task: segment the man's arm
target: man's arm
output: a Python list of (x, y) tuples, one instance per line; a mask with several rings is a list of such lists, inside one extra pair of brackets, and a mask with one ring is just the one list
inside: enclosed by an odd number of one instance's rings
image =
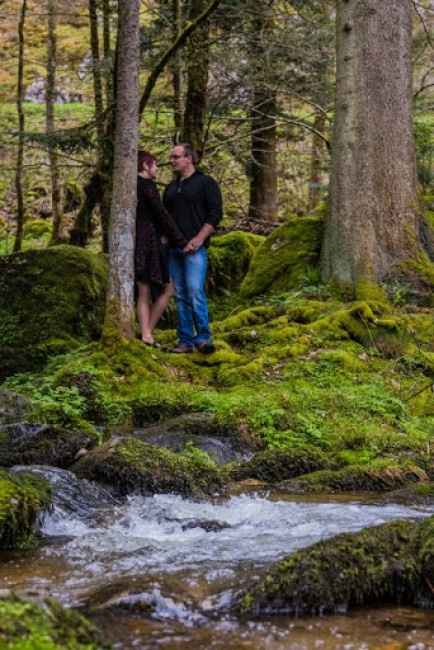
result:
[(183, 250), (186, 252), (194, 252), (203, 245), (203, 244), (208, 237), (215, 232), (217, 226), (223, 215), (223, 205), (221, 192), (218, 184), (212, 177), (207, 177), (207, 181), (205, 189), (205, 198), (207, 210), (207, 215), (205, 223), (197, 234), (187, 245)]

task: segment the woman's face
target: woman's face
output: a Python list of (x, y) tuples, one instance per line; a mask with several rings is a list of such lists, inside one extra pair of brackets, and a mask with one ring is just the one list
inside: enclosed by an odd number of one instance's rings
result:
[(150, 177), (154, 179), (157, 175), (158, 165), (157, 167), (157, 163), (154, 159), (151, 164), (147, 165), (146, 166), (148, 172)]

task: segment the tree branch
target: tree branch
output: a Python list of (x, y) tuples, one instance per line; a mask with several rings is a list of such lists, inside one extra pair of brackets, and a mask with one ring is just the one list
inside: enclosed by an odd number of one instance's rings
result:
[(217, 7), (222, 0), (212, 0), (207, 8), (193, 21), (188, 25), (173, 43), (163, 54), (152, 71), (146, 83), (145, 88), (140, 101), (139, 108), (139, 120), (147, 104), (158, 79), (164, 70), (166, 66), (174, 54), (184, 45), (188, 38), (210, 15)]

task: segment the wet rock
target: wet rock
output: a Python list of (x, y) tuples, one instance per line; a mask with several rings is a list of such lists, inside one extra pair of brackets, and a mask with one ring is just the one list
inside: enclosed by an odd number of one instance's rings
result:
[(390, 492), (382, 497), (382, 502), (391, 503), (398, 503), (408, 505), (415, 505), (430, 506), (434, 505), (434, 482), (423, 482)]
[(325, 454), (315, 449), (306, 447), (307, 448), (297, 448), (285, 450), (273, 449), (268, 449), (254, 455), (250, 460), (239, 463), (231, 468), (230, 475), (232, 480), (240, 481), (248, 479), (255, 479), (268, 482), (275, 482), (293, 478), (311, 472), (324, 469), (330, 467), (331, 463)]
[(428, 476), (424, 468), (411, 461), (393, 461), (386, 459), (372, 462), (366, 465), (350, 465), (338, 470), (322, 470), (280, 483), (278, 488), (290, 494), (356, 492), (391, 492), (413, 483), (428, 482)]
[(53, 425), (21, 423), (2, 427), (0, 437), (0, 466), (9, 467), (18, 464), (26, 464), (30, 465), (37, 464), (51, 465), (63, 468), (70, 466), (75, 460), (77, 454), (81, 449), (93, 447), (96, 443), (96, 438), (90, 433), (78, 431), (70, 431)]
[(182, 525), (182, 531), (198, 528), (200, 528), (206, 532), (217, 532), (231, 527), (229, 524), (215, 520), (195, 520), (186, 523)]
[(237, 605), (238, 611), (245, 615), (286, 614), (298, 616), (345, 612), (354, 607), (383, 603), (390, 603), (434, 607), (434, 594), (432, 587), (434, 548), (434, 517), (422, 522), (396, 522), (350, 534), (343, 534), (300, 551), (277, 563), (254, 585), (243, 593)]
[(163, 448), (147, 444), (132, 437), (114, 440), (90, 452), (76, 463), (72, 469), (78, 477), (96, 481), (112, 486), (122, 495), (134, 493), (150, 494), (161, 493), (171, 493), (197, 496), (214, 494), (224, 488), (223, 477), (215, 464), (201, 456), (190, 454), (176, 454)]
[(39, 516), (51, 504), (51, 490), (47, 482), (38, 478), (30, 476), (14, 476), (8, 472), (0, 469), (0, 549), (10, 549), (26, 547), (32, 542)]
[(199, 449), (207, 453), (217, 464), (222, 465), (230, 462), (242, 458), (241, 452), (235, 450), (231, 441), (215, 438), (208, 436), (199, 436), (178, 432), (167, 433), (147, 434), (142, 436), (140, 432), (135, 431), (133, 435), (140, 438), (150, 444), (162, 447), (177, 452), (182, 452), (190, 444)]
[(62, 608), (60, 604), (53, 600), (45, 603), (43, 607), (29, 601), (13, 597), (0, 599), (0, 647), (10, 650), (19, 650), (23, 648), (46, 648), (52, 650), (109, 650), (111, 646), (103, 641), (102, 636), (92, 623), (76, 612)]
[(10, 424), (21, 422), (27, 418), (32, 413), (32, 404), (28, 399), (14, 392), (4, 389), (0, 389), (0, 426)]
[(50, 484), (52, 491), (52, 503), (55, 509), (63, 516), (75, 515), (81, 517), (86, 517), (98, 510), (119, 503), (107, 489), (83, 479), (79, 479), (70, 471), (40, 465), (42, 466), (14, 466), (10, 471), (14, 476), (29, 475), (45, 480)]

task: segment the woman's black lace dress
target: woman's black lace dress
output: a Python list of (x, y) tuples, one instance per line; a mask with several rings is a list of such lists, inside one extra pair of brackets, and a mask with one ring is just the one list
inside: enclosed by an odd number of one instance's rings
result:
[[(173, 247), (183, 247), (188, 243), (180, 232), (172, 218), (163, 206), (155, 181), (138, 176), (137, 197), (136, 229), (135, 266), (135, 280), (150, 285), (155, 289), (160, 289), (170, 281), (168, 258), (168, 244)], [(163, 236), (168, 243), (162, 243)]]

